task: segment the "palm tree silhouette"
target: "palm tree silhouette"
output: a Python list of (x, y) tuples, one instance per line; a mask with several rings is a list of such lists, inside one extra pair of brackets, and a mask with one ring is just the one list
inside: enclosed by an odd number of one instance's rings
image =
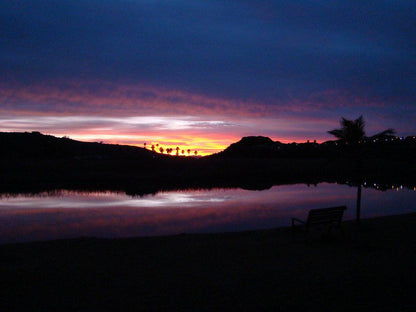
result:
[(338, 142), (348, 145), (357, 145), (364, 140), (365, 134), (365, 129), (364, 131), (365, 123), (362, 116), (361, 116), (355, 120), (349, 120), (342, 117), (340, 122), (341, 128), (328, 131), (328, 133), (333, 135), (338, 138)]
[(340, 122), (341, 128), (328, 131), (328, 133), (333, 135), (338, 138), (338, 141), (342, 144), (349, 145), (356, 148), (366, 141), (371, 140), (379, 139), (390, 138), (395, 135), (395, 129), (390, 128), (374, 135), (368, 138), (365, 133), (365, 122), (362, 115), (355, 120), (350, 120), (342, 117)]
[(389, 128), (370, 137), (367, 137), (365, 131), (365, 122), (362, 115), (354, 120), (350, 120), (343, 117), (340, 119), (341, 128), (328, 131), (328, 133), (333, 135), (338, 138), (338, 142), (342, 145), (348, 146), (350, 157), (356, 160), (356, 166), (358, 177), (357, 199), (356, 204), (356, 219), (357, 223), (360, 221), (361, 205), (362, 177), (362, 164), (363, 154), (362, 147), (364, 143), (373, 140), (391, 138), (395, 133), (395, 129)]

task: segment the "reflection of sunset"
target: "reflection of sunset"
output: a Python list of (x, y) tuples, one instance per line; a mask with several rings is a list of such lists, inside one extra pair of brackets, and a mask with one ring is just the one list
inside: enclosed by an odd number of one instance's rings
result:
[[(226, 189), (168, 192), (162, 192), (153, 196), (131, 197), (116, 193), (88, 193), (62, 192), (54, 195), (37, 197), (0, 197), (0, 222), (4, 225), (0, 229), (0, 242), (4, 242), (85, 236), (114, 237), (162, 235), (197, 232), (224, 232), (272, 228), (289, 225), (291, 217), (304, 218), (310, 208), (347, 204), (346, 219), (354, 218), (356, 189), (345, 185), (324, 184), (313, 187), (302, 185), (277, 186), (265, 191), (250, 191), (238, 189)], [(413, 208), (412, 200), (415, 192), (408, 190), (384, 192), (365, 189), (364, 194), (363, 217), (411, 212)]]

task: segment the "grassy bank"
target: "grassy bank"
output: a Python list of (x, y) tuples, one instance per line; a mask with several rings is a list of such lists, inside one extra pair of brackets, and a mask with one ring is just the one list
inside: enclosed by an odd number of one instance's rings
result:
[(0, 246), (1, 290), (1, 310), (116, 310), (170, 311), (174, 310), (205, 311), (229, 310), (322, 311), (412, 311), (416, 309), (414, 294), (416, 287), (416, 214), (410, 214), (363, 220), (359, 228), (352, 222), (344, 222), (344, 236), (336, 235), (323, 239), (314, 235), (307, 244), (301, 237), (292, 238), (289, 228), (239, 233), (104, 240), (90, 238)]

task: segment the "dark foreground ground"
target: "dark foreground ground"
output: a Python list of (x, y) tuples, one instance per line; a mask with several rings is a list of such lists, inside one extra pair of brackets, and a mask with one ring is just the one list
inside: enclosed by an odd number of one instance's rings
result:
[(168, 237), (107, 240), (99, 239), (80, 239), (0, 246), (0, 284), (1, 311), (60, 311), (65, 310), (88, 311), (94, 310), (197, 311), (216, 311), (220, 310), (245, 311), (416, 311), (416, 214), (364, 220), (358, 229), (352, 221), (344, 223), (344, 236), (336, 235), (324, 238), (313, 234), (307, 243), (300, 237), (293, 239), (288, 229), (281, 229), (231, 234), (197, 235), (183, 235)]

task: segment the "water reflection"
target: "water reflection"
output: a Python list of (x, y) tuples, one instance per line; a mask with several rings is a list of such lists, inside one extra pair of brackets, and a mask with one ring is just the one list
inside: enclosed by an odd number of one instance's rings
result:
[[(162, 192), (153, 196), (131, 197), (121, 193), (107, 192), (78, 192), (64, 191), (52, 193), (43, 193), (36, 196), (3, 196), (0, 200), (0, 243), (88, 236), (105, 237), (118, 237), (160, 235), (197, 232), (201, 233), (261, 229), (288, 226), (291, 217), (305, 218), (308, 209), (347, 204), (346, 219), (355, 219), (356, 187), (324, 183), (317, 186), (295, 185), (276, 186), (264, 191), (253, 191), (238, 189), (221, 189), (171, 192)], [(410, 212), (415, 212), (416, 191), (406, 189), (381, 192), (364, 186), (362, 190), (361, 218)]]

